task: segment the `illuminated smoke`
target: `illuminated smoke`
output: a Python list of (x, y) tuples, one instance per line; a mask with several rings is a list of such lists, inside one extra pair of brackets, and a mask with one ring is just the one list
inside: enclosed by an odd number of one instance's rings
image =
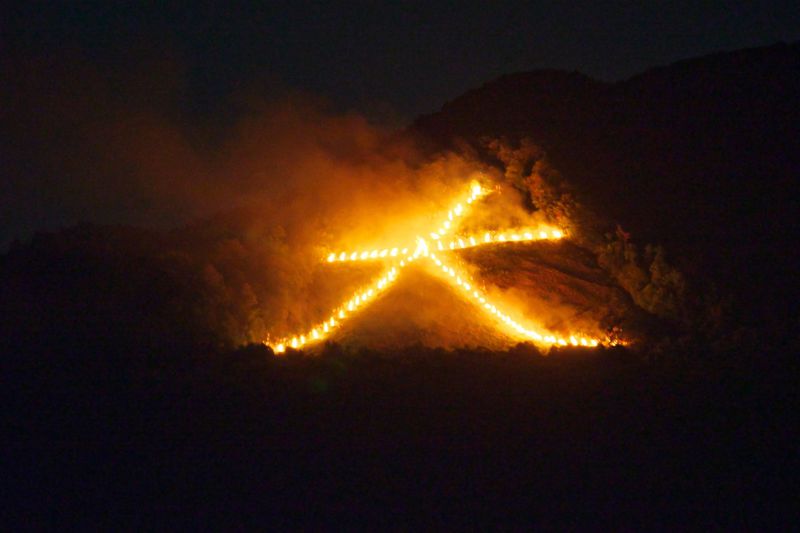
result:
[[(469, 280), (466, 267), (453, 262), (451, 251), (480, 250), (500, 242), (551, 240), (564, 230), (538, 211), (529, 212), (522, 197), (497, 170), (461, 154), (422, 155), (409, 140), (372, 124), (356, 114), (331, 114), (313, 97), (293, 95), (266, 102), (245, 92), (231, 96), (240, 114), (224, 127), (211, 125), (210, 141), (170, 110), (182, 87), (178, 67), (126, 69), (124, 75), (110, 84), (108, 74), (78, 59), (31, 62), (0, 91), (8, 104), (7, 123), (16, 144), (7, 165), (8, 188), (15, 200), (4, 213), (11, 229), (65, 226), (79, 221), (172, 228), (188, 224), (186, 244), (174, 245), (169, 257), (185, 258), (201, 275), (202, 312), (210, 326), (231, 343), (293, 338), (293, 331), (313, 340), (339, 326), (330, 323), (331, 309), (364, 308), (364, 291), (369, 304), (389, 285), (375, 286), (394, 268), (402, 275), (401, 262), (417, 251), (417, 237), (425, 238), (430, 257), (416, 263), (436, 267), (430, 254), (463, 271), (462, 280)], [(570, 313), (557, 313), (554, 305), (535, 310), (515, 302), (509, 308), (526, 308), (523, 314), (506, 313), (532, 332), (523, 315), (535, 316), (550, 327)], [(481, 175), (487, 194), (480, 197), (480, 209), (471, 209), (469, 182)], [(510, 295), (491, 296), (507, 305)], [(578, 324), (569, 317), (561, 322)]]
[[(288, 348), (299, 349), (307, 345), (317, 343), (327, 338), (346, 320), (390, 287), (404, 268), (418, 260), (426, 260), (436, 267), (461, 295), (475, 304), (494, 320), (497, 326), (517, 339), (530, 341), (543, 345), (597, 346), (602, 340), (580, 333), (574, 333), (564, 336), (533, 326), (528, 319), (514, 316), (491, 300), (463, 270), (454, 268), (433, 251), (426, 237), (416, 236), (414, 245), (398, 245), (359, 251), (330, 252), (325, 259), (328, 263), (343, 263), (355, 261), (383, 261), (391, 265), (376, 282), (355, 292), (347, 302), (333, 310), (329, 318), (314, 326), (306, 332), (271, 341), (264, 341), (278, 353), (283, 353)], [(432, 229), (428, 234), (439, 250), (443, 249), (442, 242), (450, 238), (446, 249), (451, 250), (507, 242), (521, 242), (545, 239), (560, 239), (564, 237), (563, 231), (553, 227), (525, 228), (512, 228), (502, 233), (486, 232), (480, 240), (475, 236), (465, 236), (458, 233), (458, 222), (476, 202), (491, 192), (485, 189), (477, 182), (470, 184), (470, 194), (463, 200), (455, 203), (438, 226)]]

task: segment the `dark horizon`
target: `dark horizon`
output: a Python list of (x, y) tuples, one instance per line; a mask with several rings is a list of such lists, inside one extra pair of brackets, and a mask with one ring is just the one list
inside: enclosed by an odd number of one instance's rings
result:
[[(198, 107), (197, 95), (187, 86), (186, 72), (168, 51), (139, 51), (118, 63), (93, 61), (73, 47), (49, 55), (12, 56), (2, 67), (15, 76), (0, 91), (7, 111), (0, 124), (10, 142), (4, 151), (3, 202), (9, 206), (0, 216), (0, 253), (4, 253), (14, 241), (26, 242), (38, 231), (53, 231), (80, 223), (125, 224), (154, 229), (175, 228), (237, 205), (229, 198), (220, 204), (221, 196), (205, 194), (202, 181), (209, 179), (217, 186), (241, 183), (257, 196), (266, 190), (234, 168), (220, 169), (220, 158), (244, 140), (242, 128), (247, 124), (274, 129), (288, 118), (293, 135), (325, 135), (325, 129), (339, 128), (334, 137), (345, 146), (364, 134), (385, 140), (394, 137), (398, 124), (374, 124), (374, 116), (338, 110), (323, 96), (294, 89), (271, 80), (238, 87), (208, 108)], [(727, 58), (779, 55), (800, 45), (800, 41), (782, 45), (778, 44), (686, 58), (664, 66), (653, 66), (625, 80), (606, 84), (607, 89), (630, 84), (648, 73), (679, 71), (697, 64), (706, 65)], [(495, 79), (485, 81), (445, 104), (454, 104), (495, 84), (528, 77), (526, 72), (508, 72)], [(163, 203), (163, 185), (176, 178), (185, 182), (179, 189), (167, 185), (167, 190), (182, 201)], [(419, 134), (418, 124), (438, 114), (419, 115), (404, 133)], [(304, 150), (294, 140), (286, 147), (300, 159)], [(287, 169), (271, 169), (278, 180), (287, 180)], [(559, 69), (539, 69), (561, 78)]]
[(455, 10), (437, 3), (413, 6), (367, 9), (350, 5), (315, 6), (295, 3), (246, 8), (239, 4), (222, 8), (203, 3), (190, 11), (171, 4), (154, 7), (97, 4), (46, 6), (18, 5), (5, 15), (6, 54), (38, 57), (71, 50), (104, 69), (127, 68), (153, 56), (170, 59), (178, 66), (187, 106), (200, 114), (217, 112), (238, 88), (256, 83), (261, 91), (299, 90), (328, 98), (338, 110), (358, 112), (374, 120), (399, 124), (433, 111), (460, 94), (504, 74), (547, 68), (580, 72), (602, 81), (621, 81), (652, 67), (718, 52), (800, 40), (800, 14), (793, 3), (773, 0), (756, 6), (743, 2), (699, 6), (689, 1), (660, 7), (634, 6), (619, 9), (588, 3), (583, 5), (563, 6), (468, 3)]
[[(745, 3), (697, 6), (687, 1), (665, 7), (634, 6), (617, 9), (592, 3), (564, 6), (467, 3), (455, 9), (437, 3), (369, 9), (351, 5), (270, 4), (263, 6), (198, 4), (192, 10), (170, 3), (148, 6), (114, 3), (41, 5), (23, 4), (5, 7), (1, 23), (3, 44), (0, 65), (6, 83), (0, 89), (4, 112), (0, 125), (9, 143), (4, 148), (3, 213), (0, 217), (0, 253), (15, 239), (27, 240), (35, 231), (56, 229), (82, 221), (173, 227), (210, 210), (194, 201), (161, 206), (161, 183), (191, 174), (212, 176), (212, 182), (239, 181), (240, 177), (220, 177), (210, 163), (220, 146), (230, 146), (244, 120), (264, 119), (264, 109), (254, 109), (253, 102), (275, 102), (298, 97), (326, 116), (355, 116), (380, 130), (402, 128), (420, 116), (434, 112), (461, 95), (506, 74), (541, 69), (576, 71), (603, 82), (625, 79), (655, 67), (714, 53), (800, 40), (800, 14), (791, 2), (775, 0), (755, 6)], [(191, 193), (203, 187), (187, 179)], [(317, 113), (312, 121), (327, 121)]]

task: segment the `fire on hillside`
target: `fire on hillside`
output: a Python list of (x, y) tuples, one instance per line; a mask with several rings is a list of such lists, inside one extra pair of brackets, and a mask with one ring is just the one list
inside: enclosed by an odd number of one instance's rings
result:
[(566, 237), (565, 230), (546, 225), (535, 227), (509, 228), (504, 231), (486, 231), (474, 236), (460, 232), (460, 223), (481, 200), (492, 193), (491, 189), (474, 180), (470, 185), (468, 195), (455, 200), (440, 224), (423, 237), (418, 235), (410, 242), (389, 244), (381, 248), (353, 251), (331, 251), (324, 262), (335, 264), (357, 261), (381, 261), (386, 263), (386, 269), (377, 281), (354, 292), (347, 301), (332, 311), (329, 317), (302, 334), (263, 341), (277, 353), (284, 353), (287, 348), (298, 349), (326, 340), (347, 320), (391, 287), (405, 268), (418, 261), (425, 261), (430, 270), (447, 280), (460, 295), (480, 309), (495, 326), (513, 338), (542, 345), (577, 346), (593, 347), (602, 344), (619, 344), (624, 341), (607, 338), (603, 339), (580, 331), (571, 332), (567, 334), (550, 331), (536, 324), (535, 320), (506, 309), (490, 300), (484, 289), (459, 265), (452, 267), (454, 261), (444, 257), (450, 251), (494, 244), (562, 239)]

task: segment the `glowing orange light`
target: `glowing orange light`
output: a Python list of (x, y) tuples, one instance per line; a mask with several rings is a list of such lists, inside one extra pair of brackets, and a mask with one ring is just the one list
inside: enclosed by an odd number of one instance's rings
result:
[[(417, 236), (413, 253), (409, 255), (409, 247), (388, 247), (369, 251), (330, 253), (325, 258), (328, 263), (377, 259), (394, 262), (398, 256), (402, 258), (392, 266), (374, 283), (357, 291), (340, 307), (334, 310), (330, 319), (311, 328), (309, 333), (281, 340), (272, 345), (275, 353), (284, 353), (288, 345), (295, 349), (301, 348), (308, 342), (318, 342), (332, 333), (344, 319), (385, 290), (396, 280), (400, 270), (418, 258), (427, 258), (433, 262), (455, 289), (462, 290), (465, 298), (471, 300), (510, 332), (514, 332), (522, 338), (551, 345), (596, 346), (600, 344), (600, 340), (583, 336), (570, 335), (568, 339), (523, 326), (495, 304), (489, 301), (486, 295), (474, 288), (468, 281), (469, 276), (446, 264), (431, 252), (425, 239)], [(508, 241), (506, 235), (501, 233), (496, 238), (486, 231), (481, 240), (478, 236), (460, 234), (448, 244), (452, 250)], [(512, 241), (533, 240), (535, 233), (542, 239), (560, 239), (565, 235), (560, 229), (549, 227), (521, 228), (509, 235)], [(441, 237), (450, 230), (458, 228), (452, 224), (456, 217), (464, 216), (466, 209), (459, 201), (447, 212), (447, 216), (438, 230), (430, 233), (430, 238), (436, 241), (438, 250), (444, 251)], [(464, 202), (470, 206), (481, 197), (489, 193), (477, 182), (471, 182), (470, 194)]]

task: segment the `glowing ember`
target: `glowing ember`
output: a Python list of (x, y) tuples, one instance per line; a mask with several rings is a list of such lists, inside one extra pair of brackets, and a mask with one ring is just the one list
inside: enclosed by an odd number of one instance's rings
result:
[[(420, 258), (430, 261), (464, 298), (471, 301), (482, 310), (504, 331), (513, 337), (545, 345), (597, 346), (601, 340), (574, 332), (566, 337), (533, 327), (523, 317), (516, 317), (489, 301), (486, 295), (475, 288), (475, 284), (469, 282), (469, 276), (445, 263), (442, 258), (434, 254), (424, 238), (418, 236), (415, 242), (405, 247), (393, 246), (371, 250), (331, 252), (326, 258), (327, 263), (376, 260), (390, 261), (391, 265), (376, 282), (353, 293), (350, 299), (335, 309), (327, 320), (314, 326), (306, 334), (264, 343), (271, 346), (276, 353), (283, 353), (288, 347), (299, 349), (307, 344), (319, 342), (330, 336), (341, 323), (393, 284), (402, 269)], [(470, 186), (470, 193), (467, 198), (458, 202), (449, 210), (437, 230), (429, 232), (430, 238), (436, 242), (435, 248), (439, 251), (461, 249), (507, 242), (526, 242), (538, 240), (558, 240), (565, 236), (561, 229), (545, 226), (530, 228), (516, 228), (507, 238), (507, 233), (486, 232), (482, 235), (459, 235), (443, 245), (441, 239), (448, 233), (458, 228), (458, 219), (463, 217), (478, 199), (490, 193), (474, 181)], [(408, 250), (413, 248), (413, 253), (408, 256)]]

